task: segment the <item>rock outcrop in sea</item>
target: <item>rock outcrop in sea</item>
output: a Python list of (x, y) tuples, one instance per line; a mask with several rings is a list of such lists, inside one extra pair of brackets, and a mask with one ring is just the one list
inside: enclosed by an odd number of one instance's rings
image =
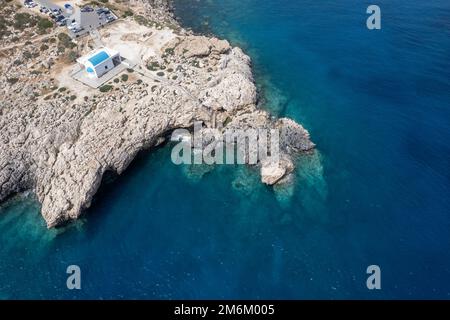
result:
[[(103, 41), (107, 42), (121, 30), (128, 29), (122, 37), (123, 41), (136, 41), (140, 46), (139, 64), (132, 70), (128, 70), (126, 78), (120, 76), (101, 91), (85, 88), (67, 75), (73, 65), (71, 45), (61, 49), (64, 41), (59, 29), (43, 35), (33, 34), (36, 30), (28, 26), (23, 30), (11, 30), (11, 34), (3, 37), (0, 52), (0, 177), (0, 202), (15, 193), (31, 190), (42, 205), (41, 213), (50, 228), (69, 220), (77, 219), (90, 204), (100, 185), (105, 172), (110, 171), (122, 174), (140, 151), (161, 144), (171, 131), (178, 128), (191, 128), (195, 121), (201, 121), (206, 129), (215, 127), (221, 122), (224, 128), (280, 128), (282, 164), (260, 163), (263, 183), (276, 184), (294, 169), (293, 155), (310, 150), (314, 147), (307, 132), (301, 125), (290, 119), (275, 119), (267, 112), (257, 108), (257, 93), (252, 74), (250, 58), (239, 48), (233, 47), (225, 40), (191, 34), (177, 25), (176, 29), (160, 24), (168, 20), (171, 26), (176, 23), (169, 11), (168, 1), (154, 0), (150, 6), (133, 0), (131, 8), (147, 19), (143, 22), (132, 18), (116, 23), (114, 33), (106, 28), (101, 31)], [(92, 44), (88, 38), (75, 44), (78, 52), (86, 52)], [(17, 45), (11, 37), (23, 36), (28, 42)]]

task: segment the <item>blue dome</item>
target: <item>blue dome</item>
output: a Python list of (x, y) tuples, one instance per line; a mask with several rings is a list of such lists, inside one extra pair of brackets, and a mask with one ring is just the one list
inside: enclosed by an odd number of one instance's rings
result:
[(89, 73), (94, 73), (94, 70), (90, 67), (89, 67), (85, 70)]

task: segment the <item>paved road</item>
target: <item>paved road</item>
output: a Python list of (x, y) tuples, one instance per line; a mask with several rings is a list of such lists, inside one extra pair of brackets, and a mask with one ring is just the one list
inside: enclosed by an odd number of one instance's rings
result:
[(101, 36), (98, 30), (96, 29), (92, 30), (90, 30), (89, 33), (94, 42), (95, 46), (95, 48), (99, 48), (104, 47), (104, 45), (101, 39)]

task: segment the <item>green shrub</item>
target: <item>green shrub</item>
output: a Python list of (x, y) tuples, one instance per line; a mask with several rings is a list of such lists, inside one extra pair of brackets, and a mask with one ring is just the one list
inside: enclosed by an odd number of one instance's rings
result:
[(119, 78), (115, 78), (113, 81), (116, 83), (119, 83), (120, 79), (119, 81)]
[(166, 48), (165, 51), (166, 54), (169, 55), (173, 55), (174, 53), (174, 48)]
[(13, 27), (16, 29), (23, 30), (28, 27), (32, 27), (36, 25), (37, 21), (36, 18), (27, 13), (15, 13), (14, 18)]
[(72, 49), (78, 46), (72, 41), (69, 42), (65, 44), (67, 45), (65, 45), (67, 49), (68, 48)]
[(8, 37), (11, 33), (11, 32), (5, 29), (1, 29), (0, 27), (0, 39), (3, 38), (4, 38)]
[(30, 59), (32, 58), (32, 54), (28, 51), (24, 51), (22, 54), (22, 56), (26, 59)]
[(45, 50), (49, 49), (48, 45), (44, 44), (43, 43), (40, 47), (41, 52), (42, 51), (46, 51)]
[(78, 57), (78, 56), (77, 52), (76, 52), (72, 50), (68, 52), (67, 55), (68, 60), (72, 62), (75, 62)]
[(5, 16), (0, 16), (0, 30), (6, 30), (7, 28), (8, 21), (3, 17)]
[(125, 82), (128, 80), (128, 75), (126, 74), (122, 74), (121, 79), (124, 83)]
[(7, 81), (9, 83), (12, 85), (18, 82), (19, 79), (17, 78), (8, 78)]
[(139, 24), (143, 25), (147, 25), (148, 23), (148, 21), (144, 16), (140, 15), (136, 15), (135, 17), (134, 15), (134, 20)]
[(151, 71), (156, 71), (160, 69), (160, 66), (158, 62), (152, 62), (147, 65), (147, 69), (149, 69)]
[(76, 95), (72, 95), (68, 98), (72, 101), (73, 101), (78, 97)]
[(193, 60), (191, 64), (192, 64), (192, 66), (199, 68), (200, 66), (200, 64), (198, 60)]
[(53, 27), (53, 23), (49, 20), (45, 18), (40, 18), (37, 24), (38, 28), (42, 30), (45, 30), (49, 28)]
[(161, 72), (157, 72), (157, 76), (163, 77), (165, 74), (164, 72), (160, 71)]
[(109, 90), (113, 89), (113, 86), (108, 84), (104, 85), (99, 88), (100, 92), (104, 92), (102, 93), (106, 92), (111, 91)]
[(134, 15), (134, 20), (139, 24), (145, 26), (150, 26), (151, 24), (151, 23), (148, 19), (141, 15), (136, 15), (135, 17)]
[(133, 73), (135, 71), (131, 68), (127, 68), (127, 72), (129, 73)]
[(72, 49), (72, 48), (76, 47), (76, 45), (72, 40), (69, 35), (68, 35), (65, 33), (60, 33), (59, 32), (58, 37), (59, 42), (63, 47)]
[(67, 88), (66, 87), (62, 87), (58, 89), (59, 92), (63, 92), (67, 90)]
[(134, 15), (133, 11), (129, 10), (127, 10), (123, 13), (123, 17), (133, 16)]

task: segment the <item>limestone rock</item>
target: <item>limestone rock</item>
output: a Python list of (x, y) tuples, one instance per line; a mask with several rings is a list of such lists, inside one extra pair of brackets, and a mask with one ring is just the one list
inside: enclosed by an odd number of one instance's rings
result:
[(288, 153), (311, 150), (316, 146), (311, 142), (310, 137), (308, 131), (304, 129), (301, 125), (290, 119), (286, 118), (282, 118), (276, 122), (275, 126), (280, 129), (280, 136), (281, 148), (284, 152)]
[(284, 157), (278, 161), (272, 161), (269, 159), (263, 160), (261, 164), (261, 181), (268, 185), (273, 185), (277, 183), (282, 179), (288, 174), (293, 171), (294, 167), (293, 163), (288, 157)]
[(216, 38), (209, 38), (205, 36), (189, 36), (181, 40), (177, 43), (172, 44), (172, 46), (176, 46), (175, 53), (180, 56), (184, 56), (186, 58), (199, 57), (199, 58), (208, 56), (212, 53), (216, 55), (227, 53), (231, 48), (230, 44), (225, 40), (220, 40)]
[[(243, 129), (256, 128), (280, 129), (282, 159), (278, 165), (265, 160), (261, 164), (262, 182), (272, 185), (277, 183), (293, 169), (291, 158), (295, 153), (306, 151), (314, 147), (306, 130), (300, 125), (289, 119), (274, 120), (267, 112), (257, 108), (257, 96), (251, 68), (251, 59), (238, 48), (232, 48), (227, 41), (180, 32), (165, 48), (173, 48), (173, 53), (163, 57), (164, 49), (154, 60), (167, 62), (166, 73), (170, 68), (172, 74), (156, 81), (150, 76), (142, 77), (135, 71), (132, 77), (140, 77), (139, 81), (131, 80), (114, 84), (115, 90), (103, 94), (97, 90), (81, 99), (70, 100), (70, 95), (78, 94), (77, 89), (62, 89), (47, 69), (53, 63), (52, 70), (60, 68), (59, 58), (44, 60), (44, 72), (32, 74), (25, 64), (13, 63), (21, 56), (21, 51), (12, 49), (10, 54), (0, 56), (0, 160), (0, 202), (15, 193), (29, 190), (34, 193), (42, 205), (41, 212), (49, 227), (54, 227), (66, 221), (76, 219), (90, 206), (106, 172), (113, 171), (119, 174), (123, 173), (139, 151), (159, 145), (169, 133), (178, 128), (191, 128), (195, 121), (201, 121), (205, 127), (213, 129), (219, 127)], [(144, 6), (153, 20), (175, 23), (165, 0), (149, 0)], [(55, 44), (50, 43), (46, 55), (57, 49)], [(147, 33), (158, 32), (153, 28)]]

